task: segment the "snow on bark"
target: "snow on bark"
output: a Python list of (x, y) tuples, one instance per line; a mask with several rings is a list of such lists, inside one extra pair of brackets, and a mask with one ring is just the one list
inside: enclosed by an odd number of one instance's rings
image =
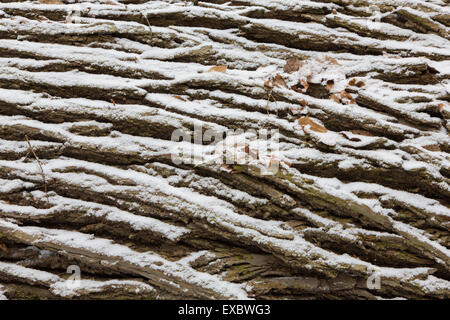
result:
[[(357, 0), (271, 1), (267, 0), (211, 1), (146, 1), (63, 0), (61, 4), (26, 1), (0, 3), (0, 299), (97, 299), (112, 298), (173, 299), (177, 298), (276, 299), (344, 298), (357, 299), (450, 298), (450, 138), (450, 67), (449, 10), (444, 1)], [(227, 132), (223, 140), (194, 144), (195, 138), (207, 132)], [(261, 129), (277, 131), (276, 140), (264, 144), (261, 138), (246, 140)], [(80, 269), (81, 275), (74, 286), (69, 271)], [(179, 161), (174, 161), (173, 153), (193, 151)], [(189, 141), (173, 140), (174, 131), (182, 132)], [(260, 145), (279, 152), (259, 153)], [(264, 167), (276, 164), (276, 170), (267, 172)], [(231, 158), (231, 164), (218, 161)]]

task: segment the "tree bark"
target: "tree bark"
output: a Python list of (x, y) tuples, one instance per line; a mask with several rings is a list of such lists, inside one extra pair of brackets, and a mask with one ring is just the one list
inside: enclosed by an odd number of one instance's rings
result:
[[(450, 299), (450, 140), (448, 135), (450, 114), (449, 15), (446, 6), (428, 2), (319, 0), (289, 4), (285, 1), (147, 1), (128, 0), (68, 3), (5, 1), (0, 2), (0, 299), (392, 299)], [(247, 144), (232, 147), (233, 156), (246, 156), (245, 160), (221, 164), (211, 160), (173, 162), (173, 151), (184, 145), (172, 138), (177, 129), (191, 139), (208, 131), (241, 130), (245, 132), (262, 129), (277, 131), (279, 153), (263, 158)], [(77, 288), (67, 285), (71, 266), (77, 266), (82, 273)], [(268, 161), (278, 168), (269, 175), (262, 170)], [(220, 144), (204, 142), (196, 147), (204, 151)], [(380, 279), (379, 287), (370, 284), (374, 277)]]

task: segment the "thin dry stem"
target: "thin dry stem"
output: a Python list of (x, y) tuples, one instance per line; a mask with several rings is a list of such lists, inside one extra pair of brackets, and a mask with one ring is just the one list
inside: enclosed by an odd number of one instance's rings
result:
[(25, 138), (27, 142), (29, 147), (29, 151), (33, 154), (40, 168), (44, 186), (44, 191), (47, 197), (47, 201), (48, 199), (47, 190), (47, 186), (46, 177), (43, 168), (42, 164), (39, 158), (35, 152), (33, 148), (27, 135), (25, 135)]

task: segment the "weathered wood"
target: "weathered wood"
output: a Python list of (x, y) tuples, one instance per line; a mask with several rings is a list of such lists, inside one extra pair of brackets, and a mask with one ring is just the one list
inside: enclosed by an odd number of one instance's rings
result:
[[(9, 0), (0, 2), (0, 299), (246, 299), (378, 299), (383, 298), (450, 299), (450, 140), (448, 135), (450, 114), (449, 9), (439, 2), (350, 0), (282, 1), (152, 1), (130, 0), (52, 4)], [(246, 133), (260, 129), (277, 130), (279, 152), (264, 158), (250, 141), (226, 149), (235, 160), (221, 165), (208, 158), (173, 161), (174, 150), (194, 144), (192, 139), (211, 131), (241, 130)], [(217, 150), (220, 142), (214, 140), (195, 144), (196, 155)], [(66, 281), (74, 265), (82, 274), (77, 288)], [(192, 141), (182, 144), (172, 136), (179, 129)], [(270, 175), (262, 170), (267, 163), (279, 165)], [(380, 279), (380, 286), (370, 285), (374, 279)]]

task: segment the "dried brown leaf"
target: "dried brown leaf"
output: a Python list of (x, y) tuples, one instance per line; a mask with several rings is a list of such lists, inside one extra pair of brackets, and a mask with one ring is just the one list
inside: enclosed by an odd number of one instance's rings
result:
[(308, 103), (304, 100), (306, 99), (302, 99), (300, 102), (303, 107), (305, 107), (307, 104)]
[(227, 69), (227, 66), (220, 65), (218, 66), (214, 66), (209, 69), (208, 72), (217, 72), (226, 73)]
[[(341, 98), (341, 103), (343, 98), (344, 98), (348, 99), (351, 104), (354, 104), (355, 102), (354, 98), (352, 97), (350, 93), (349, 93), (344, 90), (340, 92)], [(346, 104), (348, 104), (347, 102)]]
[(298, 122), (302, 127), (303, 130), (304, 128), (304, 126), (308, 125), (310, 126), (310, 130), (317, 132), (319, 132), (324, 133), (328, 131), (325, 127), (318, 123), (314, 121), (310, 118), (307, 116), (299, 118), (298, 121)]
[(283, 69), (284, 72), (289, 73), (295, 72), (299, 70), (303, 63), (300, 59), (296, 58), (289, 58), (286, 62), (286, 63)]
[(336, 59), (329, 57), (331, 56), (325, 55), (324, 59), (332, 64), (339, 65), (340, 65)]
[(365, 82), (360, 80), (361, 81), (358, 81), (354, 78), (350, 80), (348, 84), (351, 86), (355, 86), (360, 88), (361, 87), (365, 86)]
[(308, 82), (304, 80), (300, 80), (301, 85), (303, 86), (306, 91), (307, 91), (309, 87), (309, 83)]
[(2, 243), (0, 243), (0, 250), (1, 250), (6, 253), (8, 252), (8, 249), (6, 245)]
[(441, 150), (439, 146), (440, 145), (434, 144), (430, 145), (421, 146), (425, 149), (433, 152), (440, 152)]
[(368, 136), (373, 136), (373, 134), (367, 131), (363, 130), (350, 130), (350, 132), (357, 135)]
[(64, 3), (58, 0), (39, 0), (39, 3), (44, 4), (64, 4)]
[(182, 101), (186, 101), (183, 97), (176, 95), (172, 96), (177, 99)]
[(287, 88), (287, 85), (285, 81), (281, 75), (280, 74), (276, 74), (275, 79), (274, 77), (273, 82), (274, 86), (279, 87), (283, 87)]

